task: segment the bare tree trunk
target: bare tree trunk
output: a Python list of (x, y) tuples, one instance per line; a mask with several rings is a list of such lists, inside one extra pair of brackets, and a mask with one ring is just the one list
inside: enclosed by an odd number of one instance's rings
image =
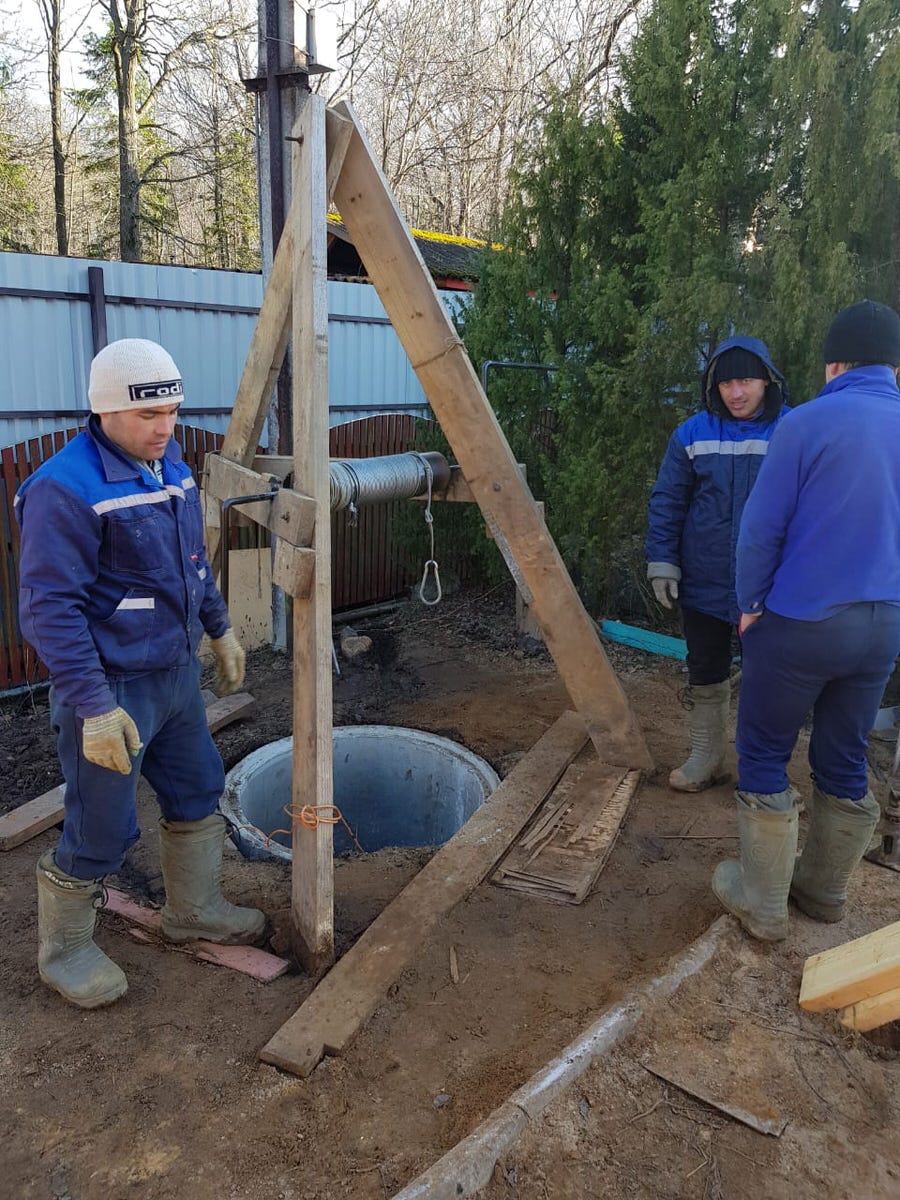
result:
[(139, 160), (139, 118), (136, 93), (138, 57), (146, 23), (146, 0), (103, 0), (103, 6), (111, 18), (113, 35), (113, 54), (116, 80), (119, 142), (119, 239), (122, 262), (138, 262), (141, 258), (140, 199), (141, 178)]
[(69, 243), (68, 232), (66, 184), (66, 154), (64, 150), (60, 64), (62, 12), (63, 0), (38, 0), (47, 45), (48, 63), (48, 90), (50, 110), (54, 179), (54, 201), (57, 250), (59, 255), (67, 256)]

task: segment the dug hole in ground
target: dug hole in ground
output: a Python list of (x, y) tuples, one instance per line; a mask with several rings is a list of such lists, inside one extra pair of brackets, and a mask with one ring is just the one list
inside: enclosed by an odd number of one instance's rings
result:
[[(0, 968), (0, 1132), (4, 1146), (1, 1194), (17, 1200), (383, 1200), (411, 1184), (619, 999), (663, 970), (720, 915), (709, 885), (715, 862), (737, 851), (731, 787), (685, 797), (665, 788), (666, 771), (686, 755), (681, 664), (610, 645), (609, 654), (644, 729), (659, 770), (640, 787), (610, 860), (581, 906), (556, 905), (484, 883), (443, 920), (348, 1049), (301, 1080), (258, 1062), (257, 1052), (309, 995), (311, 982), (295, 971), (265, 985), (173, 949), (134, 941), (119, 917), (101, 915), (96, 941), (128, 974), (129, 994), (110, 1009), (80, 1012), (39, 983), (36, 967), (35, 861), (59, 836), (54, 829), (1, 856), (0, 894), (3, 952)], [(807, 1014), (796, 1005), (804, 958), (896, 920), (900, 876), (864, 863), (852, 881), (848, 918), (839, 926), (818, 925), (793, 910), (789, 941), (764, 947), (731, 930), (712, 962), (644, 1016), (632, 1035), (590, 1066), (502, 1156), (481, 1196), (491, 1198), (705, 1197), (810, 1200), (900, 1196), (900, 1056), (896, 1025), (865, 1035), (842, 1030), (835, 1013)], [(504, 776), (570, 704), (547, 652), (517, 645), (511, 590), (452, 598), (432, 611), (412, 602), (353, 626), (373, 639), (372, 652), (343, 665), (334, 687), (336, 724), (397, 724), (436, 732), (468, 746)], [(0, 811), (32, 798), (60, 781), (48, 724), (46, 693), (8, 700), (0, 711)], [(335, 862), (336, 950), (340, 956), (428, 859), (429, 850), (384, 850)], [(291, 663), (265, 649), (249, 656), (246, 689), (258, 699), (258, 714), (215, 735), (227, 768), (256, 748), (291, 733)], [(283, 934), (290, 897), (289, 864), (249, 862), (229, 850), (223, 871), (228, 898), (263, 907)], [(155, 803), (143, 784), (139, 804), (143, 835), (114, 884), (142, 903), (162, 901)], [(762, 1135), (666, 1081), (666, 1075), (739, 1109), (787, 1118), (781, 1137)], [(791, 766), (792, 780), (806, 798), (810, 789), (804, 736)], [(884, 771), (891, 748), (873, 742), (873, 767)], [(459, 982), (449, 971), (452, 946)]]

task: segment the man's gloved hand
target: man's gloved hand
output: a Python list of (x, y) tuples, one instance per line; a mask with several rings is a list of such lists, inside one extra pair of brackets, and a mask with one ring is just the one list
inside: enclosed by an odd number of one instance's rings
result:
[(679, 590), (678, 581), (670, 578), (657, 577), (652, 579), (651, 583), (656, 600), (665, 608), (671, 609), (678, 598)]
[(139, 732), (131, 716), (120, 706), (99, 716), (85, 718), (83, 724), (83, 754), (87, 760), (106, 769), (129, 775), (132, 769), (132, 758), (143, 748)]
[(650, 562), (647, 571), (648, 579), (651, 584), (656, 600), (665, 608), (672, 609), (679, 596), (679, 583), (681, 576), (681, 569), (673, 564)]
[(217, 670), (214, 685), (216, 691), (222, 696), (231, 694), (239, 690), (243, 683), (245, 671), (245, 654), (232, 629), (230, 627), (221, 637), (210, 640), (210, 645), (216, 659)]

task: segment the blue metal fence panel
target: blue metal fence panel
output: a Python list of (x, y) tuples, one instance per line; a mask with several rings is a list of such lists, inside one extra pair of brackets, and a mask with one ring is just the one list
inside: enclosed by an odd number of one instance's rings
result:
[[(227, 427), (228, 409), (233, 403), (262, 296), (262, 279), (258, 274), (147, 264), (131, 264), (0, 252), (0, 354), (7, 386), (0, 404), (0, 447), (56, 430), (78, 426), (83, 418), (54, 414), (85, 410), (88, 372), (92, 354), (91, 314), (88, 299), (88, 267), (102, 267), (106, 302), (107, 338), (148, 337), (168, 347), (185, 379), (185, 408), (193, 411), (190, 422), (222, 434)], [(430, 416), (427, 401), (373, 286), (329, 280), (329, 378), (331, 425), (387, 412)], [(442, 293), (450, 310), (459, 303), (458, 293)]]

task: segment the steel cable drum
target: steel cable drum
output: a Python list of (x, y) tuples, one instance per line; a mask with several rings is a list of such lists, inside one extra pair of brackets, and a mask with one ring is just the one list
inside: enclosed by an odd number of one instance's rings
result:
[(333, 460), (330, 465), (330, 506), (332, 511), (363, 505), (382, 503), (397, 499), (409, 498), (446, 489), (450, 479), (450, 469), (445, 457), (437, 452), (409, 452), (400, 454), (362, 459)]

